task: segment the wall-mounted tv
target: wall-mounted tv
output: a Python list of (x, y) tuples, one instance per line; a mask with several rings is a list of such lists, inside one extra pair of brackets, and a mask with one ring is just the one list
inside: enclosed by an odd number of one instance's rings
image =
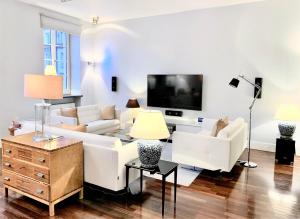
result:
[(170, 74), (166, 75), (148, 75), (147, 81), (148, 85), (147, 92), (147, 105), (151, 107), (173, 108), (180, 109), (198, 110), (202, 110), (202, 95), (203, 75), (201, 74), (194, 75), (186, 74)]

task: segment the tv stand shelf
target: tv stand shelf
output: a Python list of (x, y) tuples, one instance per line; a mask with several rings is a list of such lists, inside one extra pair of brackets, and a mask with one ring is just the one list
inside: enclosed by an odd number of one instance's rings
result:
[(176, 125), (176, 131), (180, 131), (193, 133), (197, 133), (201, 131), (202, 124), (197, 122), (196, 123), (196, 119), (193, 119), (185, 117), (166, 116), (165, 116), (165, 119), (167, 124), (171, 124)]

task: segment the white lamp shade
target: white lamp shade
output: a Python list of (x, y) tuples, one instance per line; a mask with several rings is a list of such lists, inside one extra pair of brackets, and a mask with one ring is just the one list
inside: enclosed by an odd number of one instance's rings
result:
[(24, 77), (24, 95), (25, 97), (29, 97), (37, 99), (62, 99), (63, 97), (63, 80), (62, 76), (52, 76), (40, 75), (26, 74)]
[(137, 116), (137, 117), (133, 126), (129, 134), (131, 137), (141, 139), (152, 140), (165, 139), (169, 137), (170, 135), (164, 118), (162, 113), (159, 111), (141, 111)]
[(45, 75), (49, 75), (56, 76), (57, 75), (56, 68), (54, 65), (47, 65), (45, 69), (44, 75), (45, 73)]
[(284, 104), (280, 106), (276, 113), (275, 118), (275, 119), (279, 120), (288, 121), (295, 121), (300, 120), (300, 112), (299, 108), (295, 105)]

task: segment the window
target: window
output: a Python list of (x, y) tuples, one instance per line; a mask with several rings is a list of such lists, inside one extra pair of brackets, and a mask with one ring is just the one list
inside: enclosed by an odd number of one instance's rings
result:
[(63, 76), (63, 80), (64, 94), (70, 94), (71, 89), (70, 84), (71, 80), (70, 67), (69, 49), (70, 35), (64, 32), (57, 31), (55, 30), (45, 29), (43, 30), (44, 46), (44, 68), (48, 65), (55, 65), (56, 67), (57, 74)]

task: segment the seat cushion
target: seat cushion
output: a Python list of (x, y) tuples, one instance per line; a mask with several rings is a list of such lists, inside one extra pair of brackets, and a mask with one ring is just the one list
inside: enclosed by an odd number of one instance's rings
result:
[(100, 115), (101, 119), (106, 120), (110, 120), (115, 119), (115, 105), (111, 105), (113, 106), (107, 106), (102, 108), (100, 112)]
[(104, 129), (116, 126), (120, 124), (119, 120), (96, 120), (98, 121), (94, 121), (87, 123), (87, 132), (91, 133), (95, 132), (100, 129)]
[(77, 109), (75, 108), (61, 108), (60, 111), (61, 116), (68, 117), (78, 118), (77, 117)]

